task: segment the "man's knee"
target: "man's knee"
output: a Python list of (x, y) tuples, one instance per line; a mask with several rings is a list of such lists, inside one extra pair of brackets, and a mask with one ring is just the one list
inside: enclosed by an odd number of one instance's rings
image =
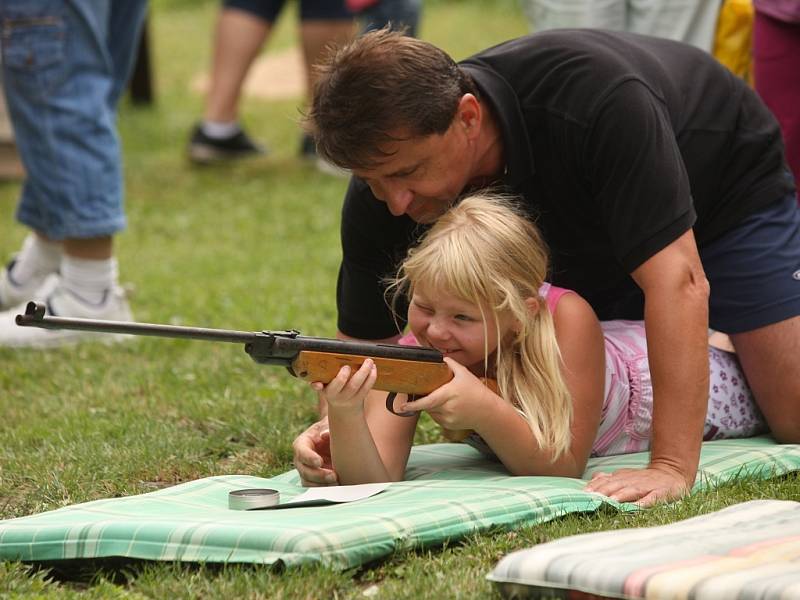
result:
[(758, 405), (764, 415), (774, 437), (781, 443), (800, 443), (800, 317), (795, 317), (752, 331), (731, 336), (735, 348), (745, 375)]
[(773, 424), (768, 421), (768, 422), (772, 436), (780, 443), (785, 444), (793, 444), (800, 443), (800, 421), (796, 420), (792, 422), (788, 422), (783, 420)]
[(795, 385), (790, 388), (785, 386), (779, 390), (764, 390), (754, 389), (755, 400), (764, 415), (772, 435), (779, 443), (800, 443), (800, 382), (795, 381)]

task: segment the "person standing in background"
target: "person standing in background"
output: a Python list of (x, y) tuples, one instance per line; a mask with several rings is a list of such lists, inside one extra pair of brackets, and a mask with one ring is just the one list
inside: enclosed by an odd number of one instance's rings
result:
[[(244, 80), (265, 42), (271, 34), (276, 20), (286, 0), (225, 0), (217, 18), (214, 42), (210, 87), (206, 97), (203, 118), (192, 130), (188, 148), (189, 158), (194, 164), (207, 164), (264, 154), (266, 149), (246, 134), (239, 120), (239, 104)], [(312, 89), (313, 75), (311, 67), (320, 57), (328, 44), (342, 42), (352, 38), (355, 32), (353, 16), (345, 5), (345, 0), (299, 0), (300, 33), (308, 89)], [(302, 137), (300, 147), (301, 157), (315, 158), (313, 142), (307, 135)]]
[(116, 128), (116, 106), (129, 78), (147, 5), (146, 0), (113, 1), (109, 0), (6, 0), (0, 4), (3, 85), (20, 155), (27, 173), (17, 211), (17, 219), (31, 229), (21, 249), (0, 274), (0, 346), (23, 347), (49, 347), (77, 341), (88, 334), (17, 327), (13, 319), (25, 301), (36, 299), (47, 303), (49, 313), (59, 316), (119, 320), (132, 320), (129, 304), (118, 284), (118, 266), (113, 254), (113, 235), (125, 227), (120, 142)]
[(712, 51), (721, 0), (660, 0), (656, 2), (649, 0), (526, 0), (523, 5), (532, 31), (540, 31), (557, 28), (597, 28), (645, 34), (685, 42), (707, 51)]
[[(196, 164), (211, 164), (264, 154), (266, 149), (247, 135), (239, 121), (239, 105), (244, 81), (260, 50), (271, 34), (286, 0), (225, 0), (218, 17), (214, 42), (210, 89), (206, 97), (203, 119), (193, 129), (189, 143), (189, 159)], [(406, 27), (410, 36), (415, 34), (419, 18), (420, 0), (299, 0), (301, 42), (308, 91), (313, 90), (314, 78), (313, 65), (322, 55), (328, 45), (342, 43), (355, 35), (354, 17), (359, 17), (367, 31), (392, 23), (396, 29)], [(313, 138), (304, 134), (300, 141), (300, 157), (317, 162), (321, 170), (332, 173), (336, 171), (317, 160)]]
[(787, 161), (796, 181), (800, 181), (800, 0), (754, 0), (755, 16), (753, 39), (753, 61), (755, 88), (765, 103), (775, 115), (781, 127), (785, 144)]

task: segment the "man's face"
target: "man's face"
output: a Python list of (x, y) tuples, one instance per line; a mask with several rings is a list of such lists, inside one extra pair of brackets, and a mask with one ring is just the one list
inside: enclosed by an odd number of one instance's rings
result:
[(401, 133), (395, 136), (402, 140), (387, 144), (380, 149), (390, 155), (379, 166), (368, 169), (354, 169), (353, 174), (365, 181), (376, 198), (386, 203), (391, 213), (396, 216), (406, 214), (417, 223), (431, 223), (441, 216), (466, 187), (473, 175), (471, 171), (474, 158), (474, 144), (457, 119), (445, 133), (419, 137), (410, 137)]

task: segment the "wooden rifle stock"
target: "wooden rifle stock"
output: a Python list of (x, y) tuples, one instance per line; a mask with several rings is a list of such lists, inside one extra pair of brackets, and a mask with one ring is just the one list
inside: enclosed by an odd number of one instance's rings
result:
[(291, 365), (294, 375), (309, 382), (319, 381), (325, 383), (331, 381), (343, 366), (348, 365), (355, 372), (367, 358), (372, 358), (377, 368), (375, 389), (391, 392), (420, 396), (428, 394), (452, 379), (453, 375), (446, 363), (419, 362), (397, 358), (382, 358), (365, 355), (355, 355), (328, 353), (316, 351), (301, 351)]

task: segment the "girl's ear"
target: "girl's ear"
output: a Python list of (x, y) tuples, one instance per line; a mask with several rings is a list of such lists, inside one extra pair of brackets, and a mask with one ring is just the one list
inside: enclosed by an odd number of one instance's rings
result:
[(542, 307), (542, 303), (540, 298), (534, 297), (529, 297), (525, 299), (525, 302), (531, 315), (532, 316), (536, 315)]

